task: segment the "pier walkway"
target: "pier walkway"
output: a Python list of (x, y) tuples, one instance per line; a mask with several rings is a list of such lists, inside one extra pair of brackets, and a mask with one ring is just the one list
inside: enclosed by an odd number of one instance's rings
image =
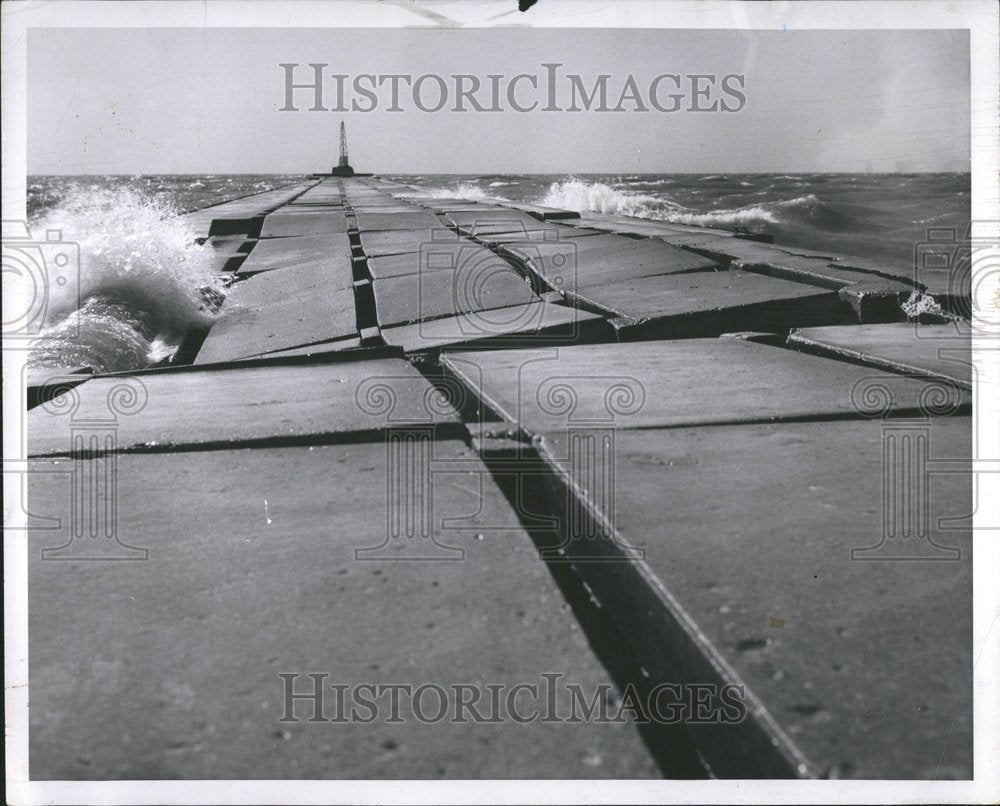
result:
[[(329, 176), (191, 213), (231, 285), (216, 325), (187, 339), (174, 366), (43, 383), (29, 417), (30, 511), (50, 518), (51, 530), (33, 530), (30, 576), (31, 778), (498, 778), (781, 777), (963, 778), (972, 771), (971, 362), (966, 322), (944, 315), (908, 322), (901, 305), (917, 290), (959, 315), (968, 302), (943, 268), (915, 277), (909, 268), (789, 248), (733, 232), (514, 204), (427, 197), (411, 187), (380, 180)], [(386, 694), (373, 721), (343, 715), (358, 685), (426, 688), (391, 720)], [(618, 717), (633, 698), (660, 711), (646, 724)], [(494, 696), (500, 718), (455, 720), (456, 696), (489, 717)]]

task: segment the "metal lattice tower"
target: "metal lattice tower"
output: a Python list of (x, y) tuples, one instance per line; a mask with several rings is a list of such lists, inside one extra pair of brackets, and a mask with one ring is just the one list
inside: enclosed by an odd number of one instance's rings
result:
[(339, 167), (349, 167), (346, 133), (344, 122), (340, 122), (340, 146)]
[(342, 120), (340, 124), (340, 146), (339, 163), (330, 173), (335, 176), (355, 176), (353, 168), (349, 165), (345, 124)]

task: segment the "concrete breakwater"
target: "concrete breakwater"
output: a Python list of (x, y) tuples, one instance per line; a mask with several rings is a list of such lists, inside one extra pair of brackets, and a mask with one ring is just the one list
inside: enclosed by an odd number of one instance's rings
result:
[[(969, 776), (972, 763), (971, 371), (963, 294), (946, 268), (923, 271), (789, 248), (726, 231), (520, 205), (431, 198), (380, 179), (323, 178), (191, 213), (231, 281), (218, 323), (188, 339), (175, 366), (100, 376), (83, 373), (36, 378), (29, 421), (30, 511), (60, 524), (31, 534), (31, 770), (33, 778), (196, 778), (799, 777), (925, 778)], [(337, 686), (428, 686), (394, 721), (388, 708), (367, 722), (339, 710)], [(432, 685), (486, 714), (497, 691), (503, 717), (431, 720), (440, 699)], [(903, 308), (925, 292), (948, 314), (909, 322)], [(606, 707), (611, 718), (583, 717), (576, 691)], [(635, 693), (640, 719), (615, 719)]]

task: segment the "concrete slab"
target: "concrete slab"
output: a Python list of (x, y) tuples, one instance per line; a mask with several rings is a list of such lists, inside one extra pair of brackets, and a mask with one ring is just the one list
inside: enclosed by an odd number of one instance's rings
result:
[(736, 330), (787, 331), (790, 327), (850, 323), (854, 321), (853, 310), (832, 291), (750, 273), (727, 271), (648, 277), (609, 283), (566, 290), (567, 296), (615, 314), (618, 318), (614, 323), (622, 339), (653, 338), (687, 338), (713, 336)]
[(541, 221), (580, 219), (580, 214), (576, 211), (568, 210), (533, 204), (520, 202), (505, 202), (506, 205), (529, 214)]
[[(834, 264), (847, 269), (869, 272), (888, 277), (897, 278), (906, 283), (921, 286), (927, 293), (957, 302), (971, 299), (971, 279), (968, 272), (955, 271), (957, 265), (961, 265), (961, 244), (951, 243), (931, 243), (926, 245), (927, 249), (921, 249), (919, 272), (909, 261), (890, 262), (881, 259), (849, 256), (838, 256)], [(966, 246), (964, 259), (968, 260), (968, 250)]]
[(442, 225), (431, 229), (403, 230), (365, 231), (358, 233), (362, 249), (369, 259), (384, 256), (419, 252), (423, 245), (434, 240), (434, 234), (442, 235), (446, 234), (454, 239), (454, 234)]
[(351, 271), (351, 251), (349, 238), (346, 233), (336, 234), (262, 239), (258, 241), (238, 271), (240, 275), (297, 267), (307, 268), (317, 272), (331, 271), (337, 274)]
[(777, 249), (777, 253), (759, 261), (751, 260), (735, 260), (730, 264), (732, 268), (755, 272), (775, 277), (832, 289), (843, 289), (858, 285), (870, 285), (873, 281), (889, 284), (898, 289), (905, 288), (913, 291), (913, 285), (896, 280), (891, 280), (868, 272), (843, 268), (836, 263), (826, 259), (785, 253)]
[[(183, 214), (182, 218), (193, 225), (196, 231), (207, 237), (213, 229), (219, 234), (230, 232), (240, 232), (247, 233), (247, 229), (233, 227), (227, 228), (224, 222), (245, 220), (263, 216), (267, 213), (289, 202), (315, 184), (315, 181), (304, 181), (261, 193), (204, 208)], [(218, 226), (212, 227), (215, 221), (221, 222)]]
[(896, 323), (840, 327), (807, 328), (795, 331), (788, 336), (788, 345), (807, 352), (854, 361), (899, 372), (949, 379), (971, 390), (972, 386), (972, 367), (971, 342), (968, 333), (964, 333), (949, 325), (920, 325), (909, 323)]
[(208, 248), (213, 252), (219, 254), (231, 255), (250, 252), (256, 241), (235, 235), (228, 236), (216, 236), (208, 237), (202, 240), (203, 245)]
[[(593, 495), (583, 504), (612, 517), (614, 528), (605, 539), (571, 540), (565, 547), (569, 558), (621, 557), (622, 546), (643, 550), (645, 560), (623, 567), (621, 563), (579, 563), (590, 590), (628, 635), (651, 678), (739, 683), (758, 704), (739, 727), (686, 724), (688, 733), (719, 777), (758, 777), (767, 755), (782, 749), (805, 766), (804, 774), (834, 778), (965, 779), (972, 775), (972, 567), (970, 531), (961, 519), (973, 511), (970, 474), (931, 475), (925, 500), (930, 531), (923, 535), (884, 537), (885, 438), (892, 422), (836, 421), (617, 432), (614, 443), (614, 511), (598, 506)], [(926, 421), (930, 458), (968, 463), (972, 429), (968, 416)], [(595, 468), (568, 446), (565, 435), (556, 435), (543, 444), (543, 454), (562, 473), (587, 486)], [(905, 493), (896, 497), (892, 523), (903, 524)], [(865, 562), (894, 556), (952, 561)], [(938, 552), (931, 543), (961, 552)]]
[(416, 251), (400, 254), (377, 257), (369, 256), (368, 267), (373, 279), (377, 280), (429, 271), (444, 270), (451, 271), (465, 259), (482, 260), (491, 254), (469, 239), (453, 236), (447, 240), (422, 238)]
[(407, 213), (368, 213), (360, 210), (356, 210), (357, 228), (362, 232), (380, 230), (423, 230), (427, 231), (443, 228), (443, 224), (436, 216), (429, 212), (421, 210)]
[(336, 185), (320, 184), (304, 193), (290, 202), (290, 205), (297, 206), (321, 204), (319, 205), (342, 205), (344, 196)]
[(694, 234), (700, 237), (713, 237), (734, 238), (734, 232), (727, 230), (706, 228), (639, 218), (601, 214), (583, 213), (578, 221), (579, 226), (591, 227), (610, 232), (624, 233), (649, 237), (666, 236), (673, 233), (679, 235)]
[(523, 222), (528, 229), (539, 224), (538, 219), (519, 210), (493, 205), (485, 206), (468, 211), (456, 210), (450, 210), (445, 213), (445, 217), (454, 225), (460, 227), (470, 227), (485, 223), (513, 221)]
[[(681, 340), (486, 352), (445, 353), (441, 361), (506, 420), (533, 434), (554, 432), (576, 422), (603, 423), (618, 428), (676, 427), (707, 424), (814, 418), (879, 416), (885, 408), (891, 411), (918, 411), (930, 382), (880, 372), (873, 369), (747, 341), (710, 339)], [(944, 397), (967, 406), (969, 395), (949, 392)]]
[(329, 235), (347, 232), (347, 223), (346, 216), (341, 212), (328, 211), (324, 212), (298, 212), (280, 211), (266, 216), (260, 235), (261, 238), (268, 238), (317, 235)]
[[(357, 323), (354, 288), (337, 289), (335, 275), (329, 281), (313, 283), (306, 287), (286, 288), (278, 274), (278, 283), (269, 283), (265, 288), (277, 287), (280, 297), (263, 300), (260, 304), (239, 306), (234, 302), (227, 305), (224, 314), (212, 327), (195, 360), (196, 364), (215, 363), (357, 335)], [(267, 273), (252, 278), (262, 280), (272, 273)], [(248, 290), (244, 294), (256, 297), (258, 293)], [(247, 289), (262, 288), (259, 283)]]
[(388, 193), (377, 192), (373, 194), (363, 196), (349, 195), (348, 199), (351, 205), (360, 208), (406, 205)]
[(89, 367), (48, 367), (26, 366), (24, 370), (24, 386), (26, 393), (26, 408), (31, 409), (40, 404), (46, 402), (87, 381), (93, 376), (93, 370)]
[(617, 235), (598, 235), (593, 237), (554, 242), (519, 242), (500, 245), (499, 251), (517, 261), (535, 273), (554, 289), (567, 294), (594, 286), (617, 286), (628, 281), (650, 276), (710, 271), (716, 268), (715, 261), (651, 239), (636, 241)]
[[(120, 457), (118, 467), (118, 533), (148, 551), (148, 562), (67, 563), (40, 560), (40, 550), (69, 538), (69, 533), (49, 533), (33, 543), (30, 576), (32, 719), (30, 731), (32, 779), (438, 779), (658, 777), (659, 771), (631, 722), (517, 722), (505, 708), (507, 695), (518, 685), (540, 686), (537, 696), (522, 688), (514, 707), (523, 716), (546, 707), (546, 674), (556, 674), (558, 713), (569, 709), (569, 684), (579, 685), (589, 698), (611, 683), (530, 540), (482, 464), (460, 441), (434, 444), (433, 514), (426, 537), (388, 539), (383, 509), (390, 477), (385, 443)], [(81, 463), (35, 462), (31, 497), (37, 510), (71, 522), (64, 471), (82, 472)], [(490, 717), (490, 684), (502, 694), (492, 723), (479, 721), (467, 710), (455, 716), (455, 685), (481, 692), (475, 713)], [(424, 548), (438, 550), (431, 539), (453, 550), (458, 562), (398, 562)], [(323, 706), (299, 699), (286, 715), (286, 680), (295, 694), (310, 690), (318, 674)], [(433, 721), (441, 707), (433, 686), (445, 694), (446, 717)], [(334, 684), (344, 686), (346, 710), (340, 713)], [(372, 686), (372, 714), (362, 702), (365, 684)], [(389, 685), (395, 684), (399, 704), (394, 720)]]
[(757, 242), (740, 238), (721, 239), (715, 235), (702, 238), (683, 236), (663, 235), (662, 239), (697, 251), (735, 268), (763, 273), (776, 277), (837, 289), (854, 284), (885, 280), (911, 285), (915, 282), (912, 268), (875, 261), (856, 260), (825, 252)]
[(531, 344), (568, 344), (594, 335), (599, 332), (611, 337), (610, 328), (601, 316), (562, 305), (534, 302), (526, 305), (488, 310), (470, 315), (440, 318), (414, 324), (383, 328), (381, 335), (386, 344), (403, 348), (407, 353), (475, 343), (478, 348), (492, 347), (514, 348)]
[(373, 287), (379, 325), (385, 327), (435, 318), (515, 306), (537, 301), (537, 297), (520, 275), (503, 260), (488, 250), (477, 247), (460, 257), (459, 265), (451, 270), (437, 270), (373, 281)]
[(398, 203), (381, 202), (370, 204), (360, 204), (354, 206), (355, 214), (362, 212), (366, 214), (387, 214), (410, 213), (420, 211), (414, 205)]
[(203, 246), (210, 257), (210, 261), (214, 271), (218, 273), (228, 273), (237, 271), (257, 241), (242, 235), (234, 235), (230, 236), (215, 236), (204, 239)]
[(482, 233), (477, 234), (477, 240), (486, 245), (496, 245), (517, 242), (531, 242), (553, 240), (557, 241), (606, 234), (594, 229), (545, 223), (528, 230), (522, 230), (492, 234)]
[(531, 231), (531, 225), (524, 222), (515, 220), (492, 222), (484, 220), (476, 224), (463, 227), (458, 230), (468, 236), (481, 240), (489, 238), (495, 235), (515, 234), (523, 238), (528, 237), (527, 233)]
[(460, 212), (481, 211), (488, 209), (501, 209), (496, 205), (488, 203), (479, 203), (473, 200), (457, 198), (436, 198), (424, 196), (416, 197), (407, 196), (398, 198), (440, 214), (452, 211)]
[[(330, 438), (358, 433), (383, 431), (389, 424), (456, 424), (459, 418), (445, 402), (428, 410), (424, 399), (432, 393), (430, 384), (403, 359), (390, 358), (330, 363), (152, 371), (143, 374), (92, 379), (78, 389), (79, 402), (72, 418), (42, 405), (28, 413), (28, 455), (70, 453), (73, 433), (82, 421), (107, 421), (115, 402), (130, 405), (114, 419), (116, 450), (147, 447), (161, 451), (180, 446), (213, 446), (272, 440), (297, 440)], [(135, 392), (129, 401), (122, 397), (121, 385)]]
[(902, 306), (915, 290), (911, 287), (897, 281), (879, 280), (874, 282), (859, 282), (841, 288), (838, 292), (838, 297), (852, 306), (859, 323), (869, 324), (895, 322), (903, 320), (905, 316)]
[(291, 295), (302, 298), (314, 295), (318, 297), (331, 295), (338, 291), (353, 288), (353, 278), (349, 264), (339, 261), (340, 265), (335, 268), (330, 266), (318, 269), (307, 265), (285, 268), (278, 271), (267, 271), (247, 276), (230, 286), (223, 308), (224, 313), (228, 308), (263, 308), (270, 304), (281, 303)]
[[(275, 359), (294, 357), (312, 357), (320, 359), (349, 350), (361, 348), (361, 339), (357, 337), (349, 337), (291, 349), (275, 351), (261, 355)], [(263, 356), (250, 356), (240, 361), (256, 360)]]

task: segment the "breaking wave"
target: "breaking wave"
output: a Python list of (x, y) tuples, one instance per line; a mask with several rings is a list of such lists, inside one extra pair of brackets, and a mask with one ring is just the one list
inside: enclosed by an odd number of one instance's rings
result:
[(770, 227), (803, 223), (825, 229), (840, 229), (847, 225), (847, 217), (811, 194), (791, 198), (711, 210), (696, 210), (682, 205), (664, 196), (616, 188), (606, 184), (571, 179), (552, 183), (545, 195), (537, 201), (543, 205), (582, 212), (594, 212), (609, 215), (622, 215), (683, 224), (712, 227), (741, 227), (753, 230), (761, 230)]
[(423, 194), (431, 198), (458, 198), (472, 200), (487, 200), (500, 198), (499, 196), (490, 194), (473, 182), (458, 182), (452, 185), (428, 187), (422, 189)]
[(172, 353), (190, 328), (208, 325), (216, 316), (206, 304), (206, 289), (223, 291), (212, 265), (212, 249), (194, 242), (199, 233), (161, 196), (152, 196), (131, 188), (106, 189), (81, 187), (67, 195), (62, 203), (32, 223), (33, 235), (60, 229), (63, 241), (78, 245), (80, 258), (63, 269), (44, 259), (44, 244), (35, 260), (47, 273), (48, 302), (38, 338), (33, 342), (28, 366), (45, 367), (90, 367), (99, 372), (135, 369)]

